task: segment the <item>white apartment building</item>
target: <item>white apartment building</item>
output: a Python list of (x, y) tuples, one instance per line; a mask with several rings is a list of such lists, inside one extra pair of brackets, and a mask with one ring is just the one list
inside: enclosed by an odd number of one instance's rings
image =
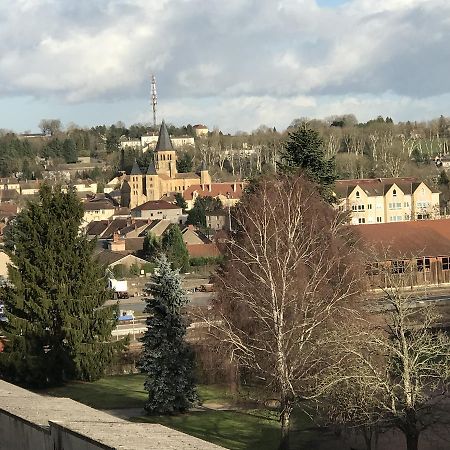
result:
[(338, 180), (335, 184), (335, 193), (339, 210), (350, 212), (350, 220), (352, 224), (384, 223), (417, 220), (435, 219), (440, 217), (439, 200), (440, 192), (429, 187), (423, 182), (411, 177), (399, 178), (358, 179), (346, 180)]

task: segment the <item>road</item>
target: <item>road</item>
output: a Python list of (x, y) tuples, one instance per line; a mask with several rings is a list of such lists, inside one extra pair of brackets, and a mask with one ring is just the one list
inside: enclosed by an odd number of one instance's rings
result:
[[(119, 306), (120, 310), (133, 310), (136, 315), (142, 314), (145, 306), (144, 296), (137, 296), (127, 299), (119, 299)], [(213, 297), (214, 293), (202, 292), (197, 292), (188, 294), (189, 302), (189, 306), (207, 306)], [(116, 302), (113, 300), (106, 302), (106, 304), (113, 304)]]

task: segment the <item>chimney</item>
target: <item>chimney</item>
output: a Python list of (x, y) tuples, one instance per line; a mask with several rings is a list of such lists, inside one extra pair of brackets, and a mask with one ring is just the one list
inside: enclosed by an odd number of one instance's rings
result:
[(113, 235), (113, 242), (119, 242), (120, 238), (119, 236), (119, 232), (114, 232)]
[(234, 181), (232, 185), (233, 191), (234, 192), (236, 192), (237, 188), (237, 183), (235, 182)]
[(190, 224), (189, 223), (188, 228), (190, 231), (194, 231), (195, 230), (194, 225)]
[(210, 192), (212, 192), (212, 186), (211, 182), (208, 186), (209, 193)]

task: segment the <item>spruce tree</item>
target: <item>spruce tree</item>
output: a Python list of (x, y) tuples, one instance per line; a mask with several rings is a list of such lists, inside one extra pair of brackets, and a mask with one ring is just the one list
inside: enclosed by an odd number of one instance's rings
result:
[(147, 323), (147, 330), (141, 340), (143, 344), (143, 353), (140, 363), (140, 368), (147, 376), (144, 386), (148, 394), (148, 401), (145, 406), (146, 411), (152, 414), (174, 414), (187, 411), (197, 400), (197, 395), (193, 372), (194, 368), (193, 353), (185, 340), (186, 328), (180, 309), (187, 303), (186, 295), (181, 286), (181, 279), (177, 270), (173, 270), (165, 255), (162, 255), (158, 261), (159, 270), (148, 290), (149, 296), (146, 300), (146, 305), (144, 312), (148, 314)]
[(122, 341), (111, 343), (111, 333), (117, 321), (117, 306), (104, 307), (104, 303), (109, 297), (104, 269), (92, 259), (95, 242), (89, 241), (78, 232), (83, 215), (83, 209), (74, 191), (62, 192), (60, 188), (53, 188), (44, 184), (40, 189), (38, 201), (32, 202), (19, 214), (6, 238), (6, 249), (13, 263), (8, 267), (9, 283), (0, 289), (0, 303), (4, 303), (9, 323), (2, 323), (2, 334), (6, 334), (6, 344), (4, 352), (0, 354), (0, 375), (17, 383), (35, 386), (57, 385), (71, 379), (92, 380), (102, 376), (105, 368), (123, 345)]
[(280, 167), (283, 172), (294, 172), (299, 169), (303, 170), (310, 180), (319, 184), (321, 189), (322, 196), (328, 201), (332, 201), (331, 187), (336, 179), (335, 166), (334, 158), (327, 158), (325, 152), (323, 141), (318, 132), (308, 127), (304, 122), (299, 128), (292, 132), (289, 132), (288, 137), (281, 154), (281, 162)]

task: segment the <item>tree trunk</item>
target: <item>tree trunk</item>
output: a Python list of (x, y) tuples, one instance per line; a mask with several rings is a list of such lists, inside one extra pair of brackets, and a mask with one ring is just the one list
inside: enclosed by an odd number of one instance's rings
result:
[(281, 437), (280, 441), (279, 450), (289, 450), (290, 446), (290, 418), (292, 410), (292, 405), (285, 405), (282, 411), (280, 416), (281, 422)]
[(407, 449), (408, 450), (418, 450), (419, 433), (415, 430), (411, 430), (406, 433)]

